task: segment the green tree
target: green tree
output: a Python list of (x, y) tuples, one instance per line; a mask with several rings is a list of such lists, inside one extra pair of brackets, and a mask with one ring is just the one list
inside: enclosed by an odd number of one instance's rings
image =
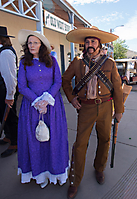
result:
[(114, 59), (119, 59), (126, 58), (126, 54), (128, 49), (127, 48), (129, 47), (125, 44), (125, 40), (123, 40), (117, 39), (117, 40), (113, 42), (114, 50)]

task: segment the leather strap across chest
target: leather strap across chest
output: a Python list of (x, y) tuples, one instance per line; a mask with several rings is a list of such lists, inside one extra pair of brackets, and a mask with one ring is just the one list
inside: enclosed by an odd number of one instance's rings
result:
[(86, 58), (83, 59), (83, 61), (84, 61), (86, 65), (88, 65), (90, 69), (89, 68), (89, 72), (82, 77), (82, 78), (77, 84), (73, 90), (72, 94), (75, 95), (79, 93), (79, 92), (90, 79), (95, 75), (97, 75), (100, 80), (105, 84), (110, 91), (112, 91), (113, 86), (109, 79), (106, 76), (100, 69), (105, 62), (108, 58), (106, 55), (103, 55), (98, 61), (94, 63), (92, 62), (91, 61), (89, 66), (89, 60)]
[[(113, 88), (113, 84), (112, 83), (103, 72), (102, 70), (99, 70), (97, 74), (96, 75), (105, 85), (112, 93)], [(94, 64), (94, 63), (91, 59), (91, 62), (88, 57), (84, 58), (83, 60), (88, 67), (91, 68)]]

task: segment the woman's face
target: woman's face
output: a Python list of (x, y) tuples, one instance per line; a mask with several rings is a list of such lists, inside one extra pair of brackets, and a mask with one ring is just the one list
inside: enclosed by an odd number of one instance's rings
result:
[(33, 54), (34, 59), (35, 58), (39, 58), (39, 49), (41, 45), (41, 41), (36, 37), (34, 36), (30, 36), (28, 39), (28, 47), (31, 54)]

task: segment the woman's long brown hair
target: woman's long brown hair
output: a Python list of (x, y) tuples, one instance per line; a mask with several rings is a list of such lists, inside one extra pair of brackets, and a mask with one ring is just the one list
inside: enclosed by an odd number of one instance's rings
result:
[[(33, 64), (33, 55), (34, 54), (30, 53), (28, 46), (28, 40), (30, 36), (35, 36), (33, 35), (29, 35), (24, 45), (22, 46), (24, 54), (21, 58), (22, 61), (23, 59), (24, 68), (26, 71), (26, 66), (32, 66)], [(39, 60), (40, 62), (44, 62), (46, 66), (47, 67), (51, 67), (52, 65), (52, 59), (49, 52), (47, 48), (43, 43), (41, 40), (41, 45), (39, 51)]]

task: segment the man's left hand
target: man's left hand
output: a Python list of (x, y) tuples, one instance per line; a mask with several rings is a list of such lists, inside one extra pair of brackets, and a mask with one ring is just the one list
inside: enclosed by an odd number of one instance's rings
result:
[(119, 123), (122, 117), (122, 113), (118, 113), (114, 114), (113, 118), (116, 118), (118, 122)]

